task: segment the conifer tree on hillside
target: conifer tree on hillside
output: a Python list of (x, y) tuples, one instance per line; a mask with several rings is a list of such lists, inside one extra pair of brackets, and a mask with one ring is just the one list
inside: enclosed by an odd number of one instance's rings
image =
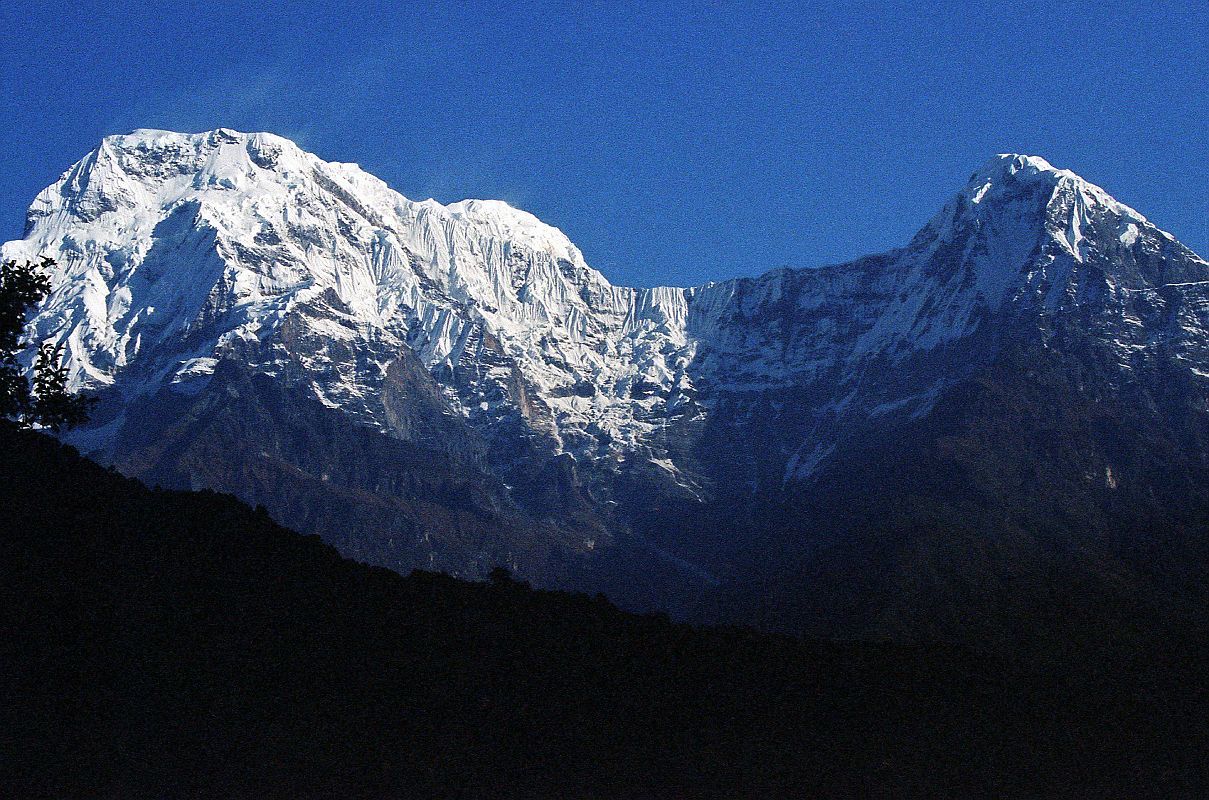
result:
[(87, 420), (89, 410), (96, 398), (71, 394), (67, 388), (68, 370), (61, 363), (62, 348), (47, 344), (40, 349), (34, 367), (32, 388), (17, 358), (24, 349), (22, 338), (27, 312), (45, 297), (50, 288), (49, 269), (55, 265), (54, 259), (44, 258), (41, 263), (8, 261), (0, 265), (0, 418), (16, 423), (19, 427), (40, 427), (54, 431), (80, 424)]

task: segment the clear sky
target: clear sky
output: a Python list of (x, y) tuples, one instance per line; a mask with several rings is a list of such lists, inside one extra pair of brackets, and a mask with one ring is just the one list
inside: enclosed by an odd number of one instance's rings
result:
[(1209, 256), (1209, 2), (942, 2), (938, 3), (750, 3), (700, 0), (686, 3), (308, 2), (135, 2), (102, 2), (7, 2), (0, 7), (0, 237), (19, 237), (24, 211), (34, 194), (107, 135), (143, 127), (193, 131), (224, 127), (278, 132), (327, 160), (356, 161), (411, 199), (501, 198), (563, 229), (613, 282), (634, 285), (691, 284), (784, 266), (817, 266), (904, 244), (985, 159), (998, 152), (1036, 153), (1099, 184), (1202, 253)]

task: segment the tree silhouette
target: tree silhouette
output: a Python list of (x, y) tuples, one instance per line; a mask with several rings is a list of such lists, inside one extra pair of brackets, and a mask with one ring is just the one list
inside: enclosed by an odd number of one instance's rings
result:
[(62, 348), (47, 343), (40, 348), (34, 365), (32, 389), (18, 358), (23, 349), (22, 335), (28, 310), (42, 300), (50, 290), (49, 269), (55, 265), (54, 259), (44, 258), (40, 264), (10, 260), (0, 265), (0, 417), (16, 423), (19, 427), (41, 427), (54, 431), (80, 424), (87, 420), (89, 410), (96, 400), (92, 397), (71, 394), (67, 388), (68, 370), (61, 362)]

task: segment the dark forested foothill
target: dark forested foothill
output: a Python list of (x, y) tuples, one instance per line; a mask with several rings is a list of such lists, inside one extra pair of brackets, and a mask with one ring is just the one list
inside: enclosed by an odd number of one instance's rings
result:
[(470, 583), (419, 571), (407, 577), (342, 559), (316, 537), (299, 536), (224, 494), (158, 491), (104, 469), (41, 434), (7, 428), (0, 432), (0, 703), (0, 771), (6, 797), (612, 797), (1195, 796), (1205, 785), (1209, 732), (1202, 649), (1174, 638), (1129, 661), (996, 656), (958, 648), (794, 640), (735, 628), (698, 629), (619, 611), (602, 597), (536, 591), (498, 571), (488, 583)]

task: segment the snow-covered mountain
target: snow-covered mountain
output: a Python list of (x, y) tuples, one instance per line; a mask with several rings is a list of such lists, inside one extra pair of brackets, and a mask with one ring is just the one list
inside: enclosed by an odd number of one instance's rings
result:
[(231, 490), (266, 506), (291, 525), (324, 533), (355, 554), (399, 568), (428, 564), (472, 575), (501, 560), (534, 575), (574, 581), (560, 565), (626, 540), (675, 572), (710, 581), (720, 569), (683, 535), (667, 536), (669, 513), (684, 519), (733, 498), (805, 491), (856, 443), (924, 420), (949, 391), (993, 364), (1008, 342), (1032, 336), (1045, 348), (1063, 325), (1074, 322), (1109, 368), (1095, 378), (1107, 390), (1128, 384), (1160, 361), (1196, 384), (1209, 380), (1209, 264), (1100, 188), (1032, 156), (997, 155), (902, 249), (819, 270), (784, 270), (692, 288), (629, 288), (610, 285), (561, 231), (499, 201), (412, 202), (355, 165), (325, 162), (280, 137), (221, 129), (197, 135), (145, 130), (109, 138), (34, 199), (23, 238), (3, 245), (3, 259), (54, 257), (53, 292), (30, 323), (31, 341), (62, 343), (74, 386), (100, 392), (106, 400), (94, 426), (76, 435), (80, 446), (148, 479)]
[[(352, 363), (319, 349), (304, 365), (316, 398), (374, 425), (387, 426), (373, 397), (396, 351), (408, 347), (434, 372), (483, 362), (482, 353), (498, 350), (503, 365), (479, 370), (465, 391), (449, 393), (454, 408), (484, 425), (520, 407), (538, 429), (555, 437), (601, 419), (626, 443), (638, 437), (637, 408), (617, 400), (644, 377), (666, 386), (678, 370), (663, 345), (665, 329), (683, 345), (683, 292), (616, 289), (590, 268), (562, 232), (498, 201), (411, 202), (354, 165), (325, 163), (277, 136), (220, 130), (199, 136), (146, 131), (109, 139), (33, 202), (25, 239), (5, 246), (5, 258), (47, 253), (60, 261), (53, 296), (34, 323), (36, 338), (65, 342), (73, 380), (80, 387), (120, 385), (126, 395), (146, 394), (166, 382), (184, 389), (211, 374), (216, 358), (271, 339), (290, 316), (305, 316), (310, 334), (358, 351)], [(513, 364), (538, 392), (539, 408), (507, 402)], [(270, 375), (285, 365), (271, 347), (260, 355)], [(606, 395), (595, 403), (580, 397), (586, 380)]]

